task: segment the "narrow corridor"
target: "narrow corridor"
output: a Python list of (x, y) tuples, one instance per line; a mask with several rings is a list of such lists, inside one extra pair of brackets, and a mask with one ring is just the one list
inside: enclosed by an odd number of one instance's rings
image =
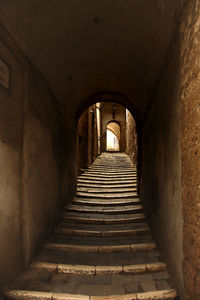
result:
[(176, 299), (176, 293), (167, 270), (167, 266), (161, 257), (144, 216), (141, 202), (137, 194), (137, 172), (135, 167), (128, 156), (123, 153), (103, 153), (95, 162), (78, 177), (77, 186), (77, 194), (72, 203), (65, 208), (62, 221), (45, 245), (43, 250), (28, 269), (18, 279), (6, 294), (9, 299), (60, 299), (77, 300), (124, 299), (128, 300), (135, 299)]

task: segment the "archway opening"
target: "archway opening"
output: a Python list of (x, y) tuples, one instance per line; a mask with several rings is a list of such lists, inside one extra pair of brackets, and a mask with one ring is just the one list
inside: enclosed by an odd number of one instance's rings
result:
[(106, 150), (109, 151), (120, 151), (120, 126), (116, 121), (112, 121), (107, 124), (106, 135)]
[(100, 101), (102, 102), (97, 102), (89, 106), (83, 111), (79, 118), (78, 125), (78, 139), (77, 137), (78, 145), (78, 174), (81, 174), (86, 169), (88, 169), (98, 156), (105, 152), (120, 152), (128, 154), (135, 166), (138, 166), (138, 143), (136, 129), (136, 123), (132, 114), (124, 105), (114, 101)]

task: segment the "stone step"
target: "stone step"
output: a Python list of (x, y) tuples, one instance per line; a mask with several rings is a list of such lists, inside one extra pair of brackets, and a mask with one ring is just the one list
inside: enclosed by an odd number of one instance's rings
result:
[(110, 199), (123, 198), (138, 197), (138, 196), (137, 192), (129, 192), (113, 193), (103, 193), (99, 194), (99, 193), (82, 192), (78, 192), (75, 194), (79, 197), (96, 198)]
[(166, 290), (160, 290), (148, 292), (131, 293), (118, 295), (100, 296), (94, 296), (75, 294), (64, 293), (46, 292), (42, 292), (27, 290), (11, 290), (6, 293), (6, 295), (8, 299), (19, 300), (24, 299), (35, 300), (33, 299), (39, 300), (43, 300), (41, 299), (48, 300), (150, 300), (154, 299), (161, 300), (163, 299), (168, 300), (176, 299), (177, 295), (176, 290), (174, 289), (168, 289)]
[(143, 221), (139, 220), (134, 222), (118, 223), (109, 224), (109, 227), (108, 224), (100, 223), (84, 223), (68, 220), (66, 217), (66, 219), (61, 222), (60, 222), (58, 226), (60, 226), (64, 228), (74, 229), (93, 230), (98, 230), (102, 231), (109, 230), (121, 230), (134, 229), (150, 227), (146, 221)]
[(141, 203), (140, 199), (139, 198), (135, 198), (113, 199), (115, 200), (109, 199), (110, 200), (106, 199), (107, 200), (92, 198), (87, 199), (85, 198), (75, 198), (73, 201), (73, 203), (78, 204), (83, 204), (93, 206), (99, 205), (106, 206), (124, 205), (133, 204), (137, 205), (137, 204)]
[(36, 261), (31, 264), (31, 268), (44, 269), (45, 269), (52, 272), (57, 272), (60, 274), (78, 274), (82, 275), (83, 274), (91, 275), (124, 274), (139, 274), (153, 272), (157, 272), (166, 270), (167, 266), (166, 263), (162, 262), (151, 263), (147, 264), (129, 265), (121, 265), (123, 266), (115, 265), (108, 265), (102, 266), (90, 265), (79, 265), (63, 264), (49, 263)]
[(85, 170), (84, 174), (88, 174), (86, 173), (93, 174), (97, 174), (110, 176), (117, 175), (132, 175), (137, 176), (137, 172), (132, 170), (115, 170), (111, 171), (103, 169), (88, 169), (90, 170)]
[(90, 176), (91, 175), (86, 176), (80, 175), (77, 179), (78, 182), (82, 182), (79, 180), (84, 180), (95, 181), (102, 182), (104, 184), (113, 184), (113, 182), (118, 184), (125, 183), (129, 183), (136, 184), (137, 182), (137, 177), (130, 176), (128, 177), (106, 177)]
[(145, 218), (144, 214), (137, 214), (125, 216), (124, 217), (120, 215), (118, 216), (114, 216), (113, 218), (109, 217), (109, 218), (105, 216), (106, 215), (100, 217), (96, 216), (92, 217), (93, 216), (74, 215), (64, 214), (63, 216), (63, 220), (74, 221), (84, 223), (89, 223), (96, 224), (100, 223), (107, 224), (114, 224), (118, 223), (119, 224), (133, 222), (144, 221), (145, 219)]
[(122, 169), (123, 168), (119, 169), (106, 169), (105, 167), (103, 168), (90, 168), (84, 171), (83, 173), (105, 173), (105, 175), (110, 175), (110, 176), (114, 175), (127, 174), (131, 174), (136, 175), (139, 173), (135, 170), (126, 168)]
[(113, 171), (130, 171), (137, 172), (137, 169), (134, 167), (126, 165), (128, 166), (115, 166), (103, 165), (105, 166), (99, 165), (93, 165), (86, 170), (103, 170), (112, 172)]
[(123, 178), (125, 179), (127, 178), (132, 179), (136, 179), (137, 177), (137, 175), (128, 174), (124, 175), (103, 175), (99, 174), (99, 175), (91, 173), (85, 174), (87, 173), (85, 173), (81, 174), (78, 178), (90, 178), (88, 177), (100, 178), (100, 179), (102, 178), (107, 180), (114, 179), (119, 179)]
[(44, 249), (36, 258), (35, 260), (41, 262), (54, 263), (58, 264), (83, 265), (101, 265), (106, 266), (119, 265), (117, 266), (126, 265), (151, 264), (154, 263), (164, 262), (158, 250), (156, 249), (150, 251), (132, 252), (123, 251), (111, 252), (79, 252), (77, 256), (77, 252), (70, 251), (66, 253), (66, 251), (59, 250), (53, 249)]
[(122, 186), (126, 184), (137, 184), (137, 181), (135, 180), (114, 180), (110, 181), (104, 180), (98, 180), (94, 178), (93, 178), (89, 180), (89, 179), (80, 178), (76, 180), (78, 181), (76, 182), (81, 183), (97, 184), (106, 185), (112, 185), (110, 184), (114, 185), (114, 184), (118, 185), (122, 185)]
[(117, 207), (117, 206), (109, 208), (110, 207), (96, 206), (91, 206), (71, 204), (66, 207), (65, 206), (65, 210), (77, 212), (93, 212), (100, 213), (115, 214), (133, 212), (142, 212), (143, 208), (142, 205), (125, 206), (121, 206)]
[(91, 170), (87, 170), (82, 174), (88, 174), (95, 175), (110, 176), (108, 177), (113, 176), (111, 177), (116, 176), (121, 176), (119, 177), (126, 175), (138, 176), (136, 175), (138, 174), (134, 171), (120, 171), (116, 172), (115, 170), (115, 172), (105, 171), (101, 170), (103, 171), (97, 170), (99, 171), (92, 169), (94, 170), (89, 169)]
[(84, 237), (76, 235), (68, 235), (65, 233), (61, 233), (63, 232), (56, 231), (55, 233), (51, 235), (48, 242), (52, 243), (67, 244), (71, 244), (83, 246), (89, 245), (92, 246), (104, 246), (102, 245), (113, 246), (127, 244), (141, 244), (150, 243), (154, 242), (154, 241), (150, 233), (150, 232), (140, 234), (136, 235), (132, 235), (108, 236), (100, 236), (89, 235)]
[(124, 188), (122, 187), (119, 189), (107, 187), (105, 188), (101, 187), (103, 188), (97, 188), (83, 187), (79, 187), (78, 185), (77, 190), (77, 192), (81, 192), (98, 193), (114, 193), (131, 192), (137, 192), (137, 189), (135, 188)]
[(61, 227), (57, 227), (55, 230), (56, 233), (59, 233), (69, 235), (88, 236), (93, 236), (110, 237), (115, 236), (140, 235), (149, 233), (150, 231), (149, 227), (133, 229), (114, 230), (86, 230), (65, 228)]
[(46, 243), (44, 247), (47, 249), (55, 250), (68, 251), (87, 252), (115, 252), (115, 251), (119, 252), (125, 251), (129, 252), (146, 251), (151, 251), (157, 248), (156, 243), (150, 242), (152, 243), (145, 243), (117, 245), (82, 245), (72, 244), (52, 243)]
[(102, 189), (107, 188), (105, 189), (115, 188), (116, 191), (120, 190), (124, 188), (132, 188), (137, 189), (137, 184), (126, 184), (126, 183), (118, 185), (116, 184), (103, 184), (99, 183), (101, 184), (81, 183), (79, 182), (77, 185), (78, 189), (79, 187), (92, 188)]

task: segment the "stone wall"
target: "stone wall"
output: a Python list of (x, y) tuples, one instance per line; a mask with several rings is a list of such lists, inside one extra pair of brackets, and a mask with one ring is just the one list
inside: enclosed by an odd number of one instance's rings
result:
[(179, 35), (176, 35), (170, 47), (166, 56), (166, 61), (154, 88), (153, 100), (153, 104), (145, 121), (142, 134), (143, 145), (142, 170), (142, 186), (141, 195), (149, 222), (152, 226), (155, 237), (167, 262), (176, 287), (180, 296), (185, 295), (182, 265), (183, 261), (183, 222), (181, 196), (181, 113), (180, 106), (181, 102), (180, 95), (180, 44)]
[(126, 152), (129, 156), (135, 165), (137, 162), (137, 141), (136, 126), (135, 121), (131, 113), (127, 110), (126, 115)]
[(183, 265), (184, 279), (187, 295), (184, 299), (200, 299), (200, 38), (200, 0), (195, 0), (193, 1), (188, 1), (188, 5), (186, 6), (182, 17), (182, 21), (180, 29), (181, 39), (181, 98), (182, 144), (182, 194), (183, 216), (184, 221), (183, 230), (183, 250), (184, 260)]
[(58, 205), (61, 194), (60, 178), (61, 174), (60, 162), (61, 154), (61, 144), (60, 134), (61, 118), (55, 98), (51, 93), (43, 77), (23, 54), (9, 35), (1, 25), (0, 28), (0, 56), (10, 68), (10, 83), (9, 90), (0, 85), (0, 197), (0, 283), (1, 288), (6, 283), (13, 279), (20, 270), (28, 264), (43, 240), (53, 227), (59, 215), (59, 208), (62, 204)]
[(200, 103), (199, 99), (200, 89), (200, 66), (199, 62), (200, 52), (200, 0), (195, 1), (187, 1), (181, 13), (178, 26), (170, 47), (165, 64), (156, 87), (155, 100), (143, 130), (143, 175), (142, 196), (150, 223), (153, 225), (155, 235), (168, 263), (181, 299), (200, 299), (200, 263), (199, 256), (200, 242), (199, 238), (200, 232), (200, 195), (199, 191), (200, 157), (200, 130)]

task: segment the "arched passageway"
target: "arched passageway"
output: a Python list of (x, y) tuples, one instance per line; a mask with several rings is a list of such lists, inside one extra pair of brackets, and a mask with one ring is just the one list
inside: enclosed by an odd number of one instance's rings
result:
[[(131, 157), (137, 157), (135, 152), (130, 156), (126, 155), (127, 148), (137, 150), (136, 125), (133, 119), (129, 117), (130, 112), (121, 104), (113, 102), (97, 102), (84, 111), (79, 119), (77, 131), (78, 135), (78, 152), (79, 161), (77, 165), (79, 172), (77, 179), (77, 191), (72, 203), (65, 206), (62, 219), (55, 231), (44, 245), (44, 249), (33, 262), (30, 269), (24, 272), (16, 284), (5, 293), (9, 298), (22, 297), (25, 291), (19, 287), (26, 285), (26, 292), (28, 297), (41, 297), (40, 289), (48, 290), (45, 295), (51, 298), (50, 289), (62, 290), (62, 297), (84, 299), (85, 295), (89, 299), (104, 299), (108, 296), (111, 300), (116, 297), (123, 298), (128, 296), (134, 299), (151, 297), (175, 299), (177, 295), (171, 276), (167, 270), (167, 266), (160, 252), (156, 250), (157, 246), (145, 217), (142, 204), (138, 194), (137, 185), (137, 160), (134, 164)], [(109, 129), (118, 141), (116, 149), (104, 141)], [(92, 281), (89, 286), (81, 279), (83, 275), (87, 276), (87, 280)], [(99, 132), (101, 139), (101, 154), (98, 153), (98, 144)], [(51, 280), (44, 281), (44, 277), (48, 276), (49, 271)], [(54, 298), (60, 297), (58, 292), (54, 292)], [(99, 282), (103, 279), (105, 283), (99, 286)], [(119, 146), (123, 148), (123, 152), (119, 151)], [(149, 285), (149, 276), (152, 280)], [(33, 285), (36, 290), (31, 290)], [(62, 283), (67, 280), (68, 284)], [(162, 280), (163, 286), (159, 285)], [(117, 289), (113, 281), (117, 284)]]
[[(118, 104), (129, 110), (121, 127), (124, 134), (120, 134), (120, 153), (115, 153), (110, 166), (106, 157), (102, 158), (102, 165), (96, 167), (102, 172), (104, 168), (113, 169), (114, 161), (120, 169), (123, 159), (121, 152), (126, 153), (137, 168), (137, 185), (122, 187), (137, 189), (156, 242), (167, 264), (180, 299), (200, 299), (199, 280), (199, 235), (200, 231), (199, 168), (200, 139), (199, 128), (199, 70), (200, 0), (183, 0), (163, 1), (157, 0), (125, 1), (120, 0), (84, 1), (77, 0), (59, 1), (1, 1), (0, 40), (0, 233), (0, 287), (6, 286), (15, 279), (20, 272), (30, 264), (60, 220), (64, 206), (69, 204), (76, 198), (77, 176), (82, 176), (96, 159), (106, 150), (106, 127), (108, 122), (113, 119), (113, 111), (117, 112)], [(49, 272), (61, 277), (58, 265), (53, 265), (52, 259), (44, 277), (50, 279)], [(108, 102), (113, 102), (110, 120), (101, 120), (102, 111), (106, 111)], [(155, 274), (147, 274), (150, 282), (142, 287), (152, 287), (152, 277), (161, 276), (162, 271)], [(36, 297), (58, 298), (63, 296), (42, 294)], [(154, 288), (168, 286), (164, 279)], [(135, 298), (139, 298), (142, 286), (138, 286)], [(72, 271), (68, 266), (69, 278), (73, 278)], [(118, 287), (118, 283), (113, 278), (112, 286)], [(97, 283), (97, 289), (101, 290), (102, 281)], [(78, 125), (79, 118), (84, 111), (84, 116)], [(84, 261), (80, 257), (79, 265), (84, 265)], [(13, 296), (26, 298), (26, 294)], [(96, 105), (101, 102), (105, 103), (103, 107)], [(36, 298), (31, 292), (28, 297)], [(94, 269), (100, 273), (103, 268)], [(112, 280), (106, 276), (106, 283)], [(58, 278), (53, 278), (52, 286)], [(68, 242), (74, 240), (68, 236)], [(43, 285), (43, 292), (48, 290)], [(80, 234), (81, 228), (76, 228)], [(140, 260), (138, 264), (146, 263)], [(92, 177), (98, 177), (96, 173)], [(113, 256), (119, 255), (113, 252)]]

